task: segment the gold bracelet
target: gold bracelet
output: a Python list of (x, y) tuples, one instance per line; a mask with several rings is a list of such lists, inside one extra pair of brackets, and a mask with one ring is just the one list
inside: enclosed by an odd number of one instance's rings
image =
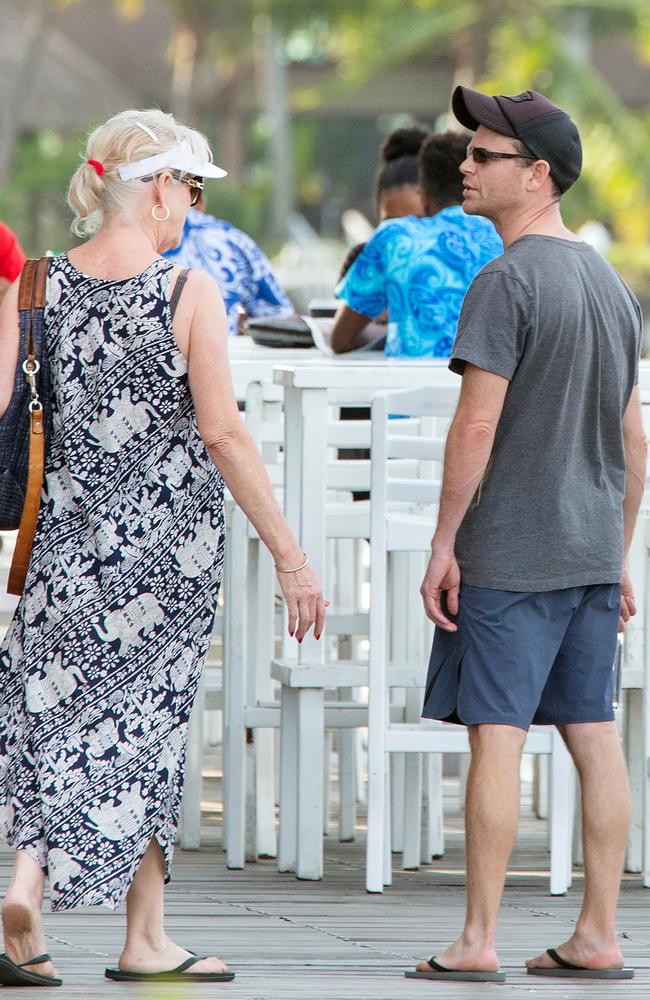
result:
[(275, 568), (278, 573), (293, 573), (297, 572), (305, 567), (309, 562), (309, 557), (304, 554), (305, 556), (304, 562), (299, 566), (293, 569), (287, 569), (283, 570), (279, 568), (277, 564), (274, 564)]

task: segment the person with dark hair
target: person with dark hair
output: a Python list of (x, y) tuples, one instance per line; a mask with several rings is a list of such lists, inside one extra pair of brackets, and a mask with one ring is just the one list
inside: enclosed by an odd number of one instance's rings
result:
[(462, 301), (469, 284), (480, 269), (502, 251), (502, 243), (492, 223), (481, 217), (465, 215), (461, 206), (463, 190), (460, 166), (465, 158), (466, 136), (449, 132), (430, 135), (423, 144), (419, 156), (420, 183), (426, 214), (421, 218), (411, 215), (381, 224), (337, 287), (337, 294), (342, 300), (332, 331), (332, 349), (338, 353), (359, 349), (378, 335), (368, 321), (388, 310), (385, 352), (387, 356), (412, 356), (449, 357), (452, 348)]
[(376, 215), (379, 222), (411, 215), (420, 216), (424, 214), (424, 206), (420, 189), (419, 156), (420, 150), (430, 131), (423, 125), (415, 124), (411, 126), (395, 129), (385, 140), (380, 151), (381, 165), (377, 173), (375, 193)]

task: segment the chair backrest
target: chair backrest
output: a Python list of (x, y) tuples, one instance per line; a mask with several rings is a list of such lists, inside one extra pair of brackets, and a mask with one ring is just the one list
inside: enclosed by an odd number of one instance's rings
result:
[[(455, 410), (458, 397), (458, 388), (420, 388), (380, 393), (373, 398), (372, 409), (370, 555), (370, 578), (371, 592), (369, 634), (370, 640), (370, 686), (376, 690), (386, 685), (386, 662), (388, 658), (387, 625), (389, 620), (387, 594), (388, 553), (428, 551), (435, 526), (436, 505), (439, 497), (440, 479), (425, 478), (432, 464), (440, 468), (444, 451), (444, 440), (441, 435), (432, 436), (421, 433), (427, 426), (427, 418), (447, 420)], [(395, 434), (393, 428), (401, 422), (390, 417), (396, 414), (420, 419), (419, 433), (409, 435)], [(425, 475), (408, 480), (396, 474), (394, 462), (404, 460), (407, 455)], [(418, 597), (417, 591), (402, 595), (407, 609)], [(381, 714), (387, 706), (382, 701)]]
[[(459, 391), (455, 388), (417, 387), (413, 389), (378, 393), (372, 403), (371, 482), (371, 550), (374, 537), (378, 551), (401, 550), (425, 550), (430, 543), (432, 509), (438, 501), (441, 483), (440, 474), (435, 479), (430, 472), (440, 471), (444, 452), (444, 437), (438, 433), (432, 436), (422, 433), (426, 418), (447, 419), (455, 412)], [(393, 429), (402, 422), (391, 418), (394, 414), (421, 419), (418, 434), (395, 434)], [(418, 464), (418, 473), (407, 478), (400, 475), (400, 463), (407, 460)], [(390, 503), (413, 505), (410, 513), (401, 512), (395, 518), (390, 515)]]

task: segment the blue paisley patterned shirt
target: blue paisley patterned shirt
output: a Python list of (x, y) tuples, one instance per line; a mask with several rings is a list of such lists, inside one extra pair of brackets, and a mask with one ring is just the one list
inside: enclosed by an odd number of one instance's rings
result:
[(251, 317), (272, 315), (281, 316), (292, 315), (295, 311), (290, 301), (274, 274), (267, 258), (251, 237), (229, 223), (191, 208), (186, 221), (179, 247), (164, 255), (182, 268), (197, 268), (208, 272), (215, 279), (223, 296), (227, 314), (230, 334), (237, 335), (239, 306)]
[(476, 273), (488, 262), (503, 252), (503, 245), (491, 222), (482, 217), (466, 215), (460, 206), (451, 206), (430, 217), (420, 218), (413, 216), (388, 221), (380, 225), (337, 288), (337, 295), (355, 311), (373, 319), (388, 308), (389, 319), (385, 352), (387, 356), (422, 356), (447, 357), (451, 354), (463, 298)]

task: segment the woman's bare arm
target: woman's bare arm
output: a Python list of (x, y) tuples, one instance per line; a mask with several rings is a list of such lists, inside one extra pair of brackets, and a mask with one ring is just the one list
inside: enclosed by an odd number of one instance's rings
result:
[[(216, 284), (207, 274), (193, 270), (188, 280), (186, 301), (181, 297), (178, 313), (179, 325), (186, 323), (190, 312), (188, 355), (189, 381), (197, 416), (199, 431), (213, 460), (235, 500), (252, 523), (280, 569), (294, 569), (304, 561), (303, 553), (277, 502), (259, 451), (241, 419), (231, 380), (227, 348), (227, 320), (222, 300)], [(297, 637), (301, 639), (308, 627), (307, 618), (315, 623), (315, 635), (319, 636), (323, 626), (324, 606), (320, 585), (308, 565), (298, 573), (280, 573), (279, 578), (289, 608), (290, 628), (293, 632), (292, 619), (299, 618)]]

